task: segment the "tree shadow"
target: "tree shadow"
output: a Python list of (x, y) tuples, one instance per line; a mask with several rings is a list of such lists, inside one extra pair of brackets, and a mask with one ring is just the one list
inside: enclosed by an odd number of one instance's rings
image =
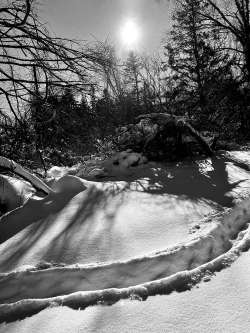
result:
[(250, 167), (245, 163), (241, 161), (219, 153), (218, 155), (208, 159), (187, 159), (182, 162), (174, 163), (159, 163), (151, 168), (143, 167), (128, 176), (122, 176), (114, 181), (127, 181), (127, 189), (134, 191), (140, 191), (152, 194), (161, 195), (173, 195), (177, 196), (181, 199), (188, 199), (193, 201), (197, 201), (201, 199), (212, 201), (221, 206), (226, 207), (230, 207), (234, 206), (234, 198), (228, 194), (234, 190), (237, 186), (250, 178), (243, 179), (234, 182), (230, 182), (227, 168), (229, 163), (248, 172)]
[[(0, 271), (7, 271), (24, 262), (24, 258), (31, 258), (35, 251), (35, 258), (50, 262), (63, 262), (67, 264), (76, 262), (80, 252), (86, 251), (86, 262), (93, 260), (105, 261), (109, 260), (108, 255), (112, 250), (113, 228), (117, 212), (123, 203), (126, 191), (138, 191), (156, 195), (168, 196), (173, 195), (178, 198), (178, 206), (182, 206), (182, 200), (189, 200), (195, 202), (202, 200), (207, 200), (216, 204), (222, 208), (227, 207), (231, 208), (234, 204), (234, 198), (228, 194), (241, 183), (244, 179), (234, 182), (230, 181), (227, 167), (229, 163), (244, 170), (249, 171), (249, 166), (243, 162), (236, 160), (224, 155), (218, 155), (209, 159), (199, 159), (187, 160), (180, 163), (165, 163), (137, 168), (134, 174), (107, 179), (103, 183), (108, 183), (107, 190), (101, 190), (94, 186), (89, 188), (85, 191), (77, 193), (66, 191), (56, 193), (41, 200), (36, 200), (13, 212), (14, 221), (21, 220), (25, 222), (15, 236), (10, 239), (6, 238), (0, 248), (1, 253), (0, 262)], [(59, 223), (65, 208), (69, 210), (70, 217), (65, 219), (62, 225)], [(71, 200), (76, 200), (77, 208), (66, 207)], [(119, 186), (119, 181), (125, 181), (125, 186)], [(51, 231), (54, 226), (57, 231)], [(98, 215), (100, 211), (102, 216)], [(29, 265), (33, 263), (28, 261)]]
[[(110, 249), (112, 238), (112, 229), (114, 225), (117, 212), (123, 203), (123, 190), (114, 183), (104, 190), (92, 187), (86, 191), (85, 195), (81, 196), (77, 204), (78, 207), (74, 215), (68, 221), (52, 241), (43, 256), (43, 260), (50, 262), (64, 259), (65, 264), (77, 262), (78, 253), (85, 251), (88, 256), (89, 248), (93, 248), (93, 252), (98, 251), (98, 261), (104, 261), (108, 260), (107, 250)], [(115, 198), (119, 193), (119, 200), (115, 200)], [(100, 251), (100, 248), (105, 248), (105, 251)], [(70, 247), (70, 256), (67, 252)], [(99, 213), (101, 210), (101, 217)], [(96, 236), (92, 238), (93, 234)]]
[[(3, 244), (0, 247), (1, 254), (0, 263), (0, 272), (8, 271), (19, 265), (27, 257), (28, 258), (32, 252), (42, 261), (47, 261), (55, 263), (61, 262), (61, 258), (65, 257), (69, 248), (72, 258), (68, 258), (69, 263), (76, 262), (75, 257), (83, 245), (85, 240), (95, 227), (95, 213), (101, 207), (104, 217), (108, 221), (105, 225), (105, 242), (108, 242), (108, 236), (112, 227), (117, 209), (122, 204), (122, 200), (113, 205), (112, 211), (108, 210), (108, 204), (121, 190), (115, 183), (106, 190), (100, 190), (93, 186), (82, 192), (78, 193), (67, 192), (61, 193), (56, 193), (41, 200), (32, 200), (25, 205), (10, 213), (11, 221), (8, 221), (8, 215), (5, 216), (6, 223), (13, 222), (17, 223), (19, 219), (26, 222), (19, 227), (20, 232), (16, 235), (11, 234), (9, 239), (2, 239)], [(73, 215), (68, 218), (64, 224), (60, 226), (60, 218), (68, 204), (72, 200), (77, 200), (77, 209), (74, 210)], [(100, 243), (103, 239), (99, 234), (99, 239), (94, 240)], [(53, 227), (57, 228), (56, 232), (52, 232)], [(84, 223), (89, 219), (92, 223)], [(39, 248), (43, 242), (44, 246)], [(52, 238), (48, 245), (49, 238)], [(109, 243), (105, 245), (109, 248)], [(39, 249), (40, 253), (36, 254)]]
[(59, 192), (51, 193), (45, 198), (32, 197), (22, 206), (14, 210), (9, 212), (1, 217), (0, 224), (1, 235), (0, 238), (0, 250), (1, 254), (0, 261), (0, 267), (1, 271), (5, 271), (7, 268), (17, 264), (21, 258), (25, 256), (26, 253), (30, 251), (46, 230), (50, 227), (53, 222), (53, 218), (64, 208), (77, 193), (79, 189), (77, 191)]

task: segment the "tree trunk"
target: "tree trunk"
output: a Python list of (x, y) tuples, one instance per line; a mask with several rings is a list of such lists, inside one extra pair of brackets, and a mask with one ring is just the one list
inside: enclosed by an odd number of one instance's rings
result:
[(205, 152), (206, 152), (208, 156), (212, 156), (214, 153), (210, 146), (209, 145), (199, 132), (194, 129), (189, 123), (185, 122), (184, 125), (185, 129), (186, 127), (190, 133), (198, 142), (203, 148)]

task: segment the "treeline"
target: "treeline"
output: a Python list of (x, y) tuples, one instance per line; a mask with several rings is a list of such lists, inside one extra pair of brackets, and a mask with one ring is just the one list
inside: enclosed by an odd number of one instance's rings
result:
[(0, 132), (1, 154), (11, 158), (29, 160), (33, 155), (42, 154), (65, 164), (65, 155), (86, 154), (94, 151), (112, 147), (112, 139), (118, 127), (134, 121), (135, 116), (146, 113), (161, 112), (188, 116), (199, 129), (214, 131), (226, 139), (248, 140), (249, 136), (250, 122), (250, 10), (249, 1), (245, 0), (212, 1), (208, 0), (174, 0), (171, 30), (165, 34), (158, 56), (148, 58), (130, 51), (126, 60), (118, 59), (114, 48), (106, 43), (99, 43), (88, 45), (63, 39), (52, 38), (38, 19), (37, 10), (29, 0), (19, 2), (5, 0), (0, 9), (0, 30), (2, 42), (0, 46), (0, 65), (1, 81), (0, 96), (3, 100), (0, 116), (1, 123)]

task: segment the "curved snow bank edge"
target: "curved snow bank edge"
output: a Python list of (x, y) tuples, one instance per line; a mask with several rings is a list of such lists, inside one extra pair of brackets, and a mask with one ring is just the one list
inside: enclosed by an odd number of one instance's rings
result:
[(169, 277), (162, 279), (127, 288), (118, 289), (116, 288), (86, 292), (78, 292), (68, 295), (55, 297), (44, 299), (29, 299), (6, 305), (0, 305), (0, 323), (13, 321), (33, 315), (48, 307), (61, 306), (67, 306), (74, 309), (83, 309), (89, 306), (101, 304), (111, 305), (122, 299), (130, 298), (132, 300), (146, 300), (148, 296), (153, 296), (159, 294), (168, 294), (174, 291), (182, 292), (180, 291), (190, 290), (193, 286), (201, 281), (205, 276), (210, 275), (227, 267), (237, 259), (242, 251), (247, 251), (250, 247), (250, 227), (244, 232), (240, 233), (239, 238), (232, 248), (226, 253), (207, 263), (192, 270), (179, 272)]
[(168, 277), (181, 271), (194, 269), (206, 263), (227, 252), (232, 246), (230, 239), (236, 238), (238, 233), (249, 219), (250, 213), (250, 207), (248, 200), (243, 203), (220, 222), (213, 223), (212, 227), (208, 233), (200, 236), (185, 244), (166, 249), (167, 250), (131, 260), (88, 265), (75, 265), (63, 267), (55, 267), (41, 270), (33, 269), (0, 274), (0, 303), (13, 303), (25, 299), (47, 298), (49, 297), (69, 294), (80, 291), (86, 291), (100, 290), (114, 288), (125, 288)]
[[(222, 222), (214, 226), (213, 231), (197, 240), (192, 241), (185, 246), (177, 247), (173, 249), (154, 254), (150, 257), (139, 258), (126, 262), (115, 263), (100, 265), (91, 265), (85, 266), (77, 265), (59, 268), (52, 268), (39, 271), (31, 271), (31, 270), (1, 274), (1, 282), (6, 283), (10, 282), (10, 290), (13, 285), (13, 281), (17, 280), (20, 289), (20, 278), (27, 276), (31, 279), (36, 273), (39, 277), (40, 273), (44, 279), (54, 275), (63, 277), (65, 270), (71, 274), (74, 282), (74, 274), (89, 271), (100, 270), (108, 267), (116, 268), (121, 265), (126, 268), (126, 264), (134, 264), (140, 262), (147, 265), (153, 258), (164, 259), (161, 265), (169, 266), (169, 260), (182, 259), (186, 251), (192, 254), (193, 260), (200, 254), (194, 244), (199, 245), (198, 250), (201, 249), (204, 241), (211, 240), (211, 244), (215, 244), (222, 241), (222, 236), (229, 241), (229, 237), (235, 235), (236, 229), (238, 237), (231, 249), (224, 253), (222, 253), (212, 260), (208, 261), (206, 255), (203, 259), (207, 261), (195, 268), (188, 270), (188, 268), (180, 270), (167, 277), (149, 280), (151, 282), (138, 283), (122, 288), (105, 288), (101, 290), (89, 291), (79, 291), (63, 296), (50, 297), (48, 298), (24, 299), (13, 303), (0, 305), (0, 322), (11, 321), (32, 315), (48, 307), (61, 305), (68, 306), (75, 309), (83, 309), (90, 305), (101, 304), (112, 304), (122, 299), (127, 298), (145, 300), (148, 296), (152, 296), (158, 294), (168, 294), (174, 291), (183, 291), (189, 289), (193, 286), (201, 281), (204, 277), (210, 277), (213, 273), (226, 267), (236, 260), (242, 251), (247, 251), (250, 247), (250, 227), (245, 231), (238, 232), (248, 223), (250, 216), (250, 200), (248, 199), (235, 208)], [(183, 253), (179, 259), (172, 255), (178, 252)], [(206, 247), (207, 251), (211, 251), (211, 247)], [(215, 237), (218, 232), (220, 237)], [(104, 274), (107, 280), (109, 277)], [(160, 264), (157, 260), (156, 265)], [(190, 262), (190, 255), (188, 259)]]

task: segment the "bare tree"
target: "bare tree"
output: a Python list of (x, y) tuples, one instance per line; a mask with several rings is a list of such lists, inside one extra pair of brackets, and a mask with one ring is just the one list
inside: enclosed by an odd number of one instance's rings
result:
[(124, 92), (124, 87), (121, 78), (121, 70), (122, 66), (118, 58), (117, 58), (114, 46), (107, 40), (103, 42), (98, 42), (92, 46), (90, 53), (95, 57), (96, 61), (95, 72), (99, 80), (100, 85), (103, 91), (104, 87), (113, 97), (117, 99), (121, 102)]
[(125, 63), (124, 64), (124, 72), (125, 84), (131, 89), (131, 93), (135, 96), (135, 101), (137, 106), (139, 106), (140, 102), (140, 77), (141, 61), (140, 57), (136, 55), (133, 51), (131, 51), (128, 56)]
[(164, 65), (162, 59), (160, 55), (157, 57), (143, 57), (141, 60), (141, 69), (139, 73), (141, 80), (143, 83), (143, 97), (144, 103), (148, 111), (156, 106), (158, 107), (160, 111), (165, 110), (164, 106), (164, 102), (166, 89), (166, 82), (164, 70)]
[(247, 82), (250, 82), (250, 1), (248, 0), (206, 0), (208, 6), (208, 10), (201, 13), (202, 16), (208, 20), (214, 26), (220, 28), (221, 32), (232, 36), (233, 42), (227, 49), (240, 54), (244, 64), (242, 69), (246, 77)]
[(34, 98), (43, 98), (46, 102), (46, 97), (50, 88), (66, 86), (82, 90), (89, 86), (89, 72), (92, 68), (95, 57), (88, 49), (81, 46), (80, 42), (61, 38), (51, 37), (44, 24), (39, 21), (34, 0), (2, 0), (0, 6), (0, 97), (4, 97), (5, 101), (4, 105), (8, 106), (17, 122), (22, 118), (21, 112), (23, 104), (30, 102), (30, 95)]

